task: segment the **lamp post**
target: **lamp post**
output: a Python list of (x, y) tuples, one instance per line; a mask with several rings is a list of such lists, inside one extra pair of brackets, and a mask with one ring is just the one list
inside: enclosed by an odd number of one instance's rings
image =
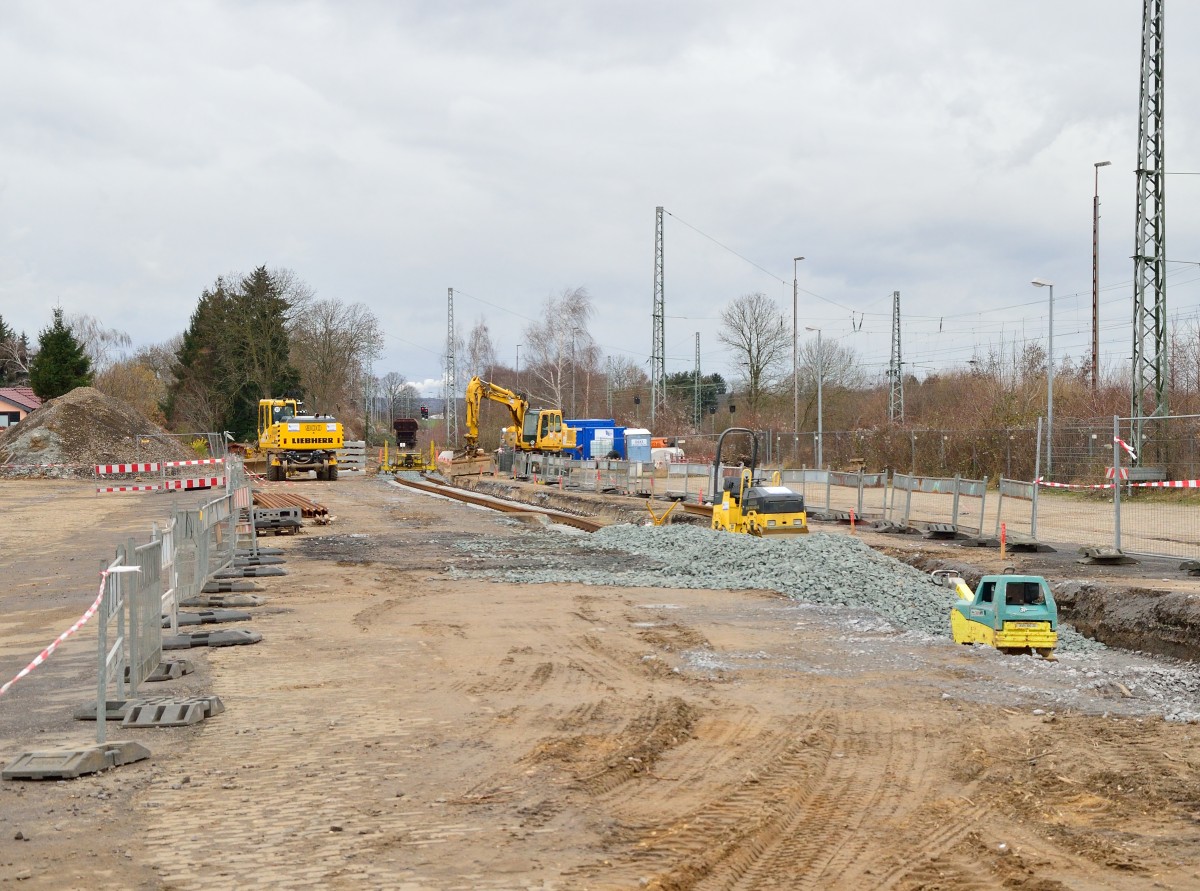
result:
[(521, 344), (516, 344), (516, 357), (515, 370), (516, 384), (515, 388), (518, 392), (520, 390), (519, 363)]
[(798, 262), (804, 260), (803, 256), (794, 258), (793, 307), (793, 371), (794, 393), (793, 461), (797, 460), (798, 454), (799, 400), (798, 371)]
[(1110, 161), (1094, 162), (1095, 183), (1093, 207), (1093, 246), (1092, 289), (1092, 355), (1091, 382), (1093, 391), (1098, 390), (1099, 352), (1098, 327), (1099, 327), (1098, 310), (1099, 305), (1098, 266), (1099, 199), (1098, 194), (1098, 172), (1101, 167), (1111, 165)]
[(816, 331), (818, 335), (817, 342), (817, 372), (818, 422), (817, 438), (816, 461), (818, 469), (824, 469), (823, 458), (823, 359), (821, 333), (821, 328), (805, 326), (807, 331)]
[(1053, 283), (1042, 279), (1034, 279), (1031, 283), (1038, 287), (1047, 287), (1049, 291), (1048, 348), (1047, 428), (1046, 435), (1046, 477), (1052, 480), (1053, 393), (1054, 370), (1053, 323)]
[(573, 328), (571, 332), (571, 409), (572, 417), (578, 417), (576, 407), (576, 336), (578, 329)]

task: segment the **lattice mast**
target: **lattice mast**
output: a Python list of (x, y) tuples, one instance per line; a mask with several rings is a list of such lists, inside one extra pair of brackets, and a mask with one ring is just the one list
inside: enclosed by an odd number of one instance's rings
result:
[(453, 293), (453, 288), (448, 288), (447, 316), (448, 320), (446, 358), (446, 388), (445, 411), (448, 441), (451, 447), (456, 447), (458, 440), (457, 387), (456, 376), (455, 331)]
[(663, 223), (664, 209), (659, 205), (656, 209), (653, 314), (653, 336), (651, 366), (651, 386), (650, 403), (651, 425), (653, 426), (658, 405), (666, 402), (665, 381), (664, 285), (664, 256)]
[[(1168, 415), (1165, 247), (1165, 226), (1164, 33), (1163, 0), (1144, 0), (1141, 65), (1141, 79), (1134, 264), (1133, 363), (1131, 414), (1135, 420), (1132, 433), (1136, 451), (1142, 454), (1142, 417)], [(1152, 393), (1153, 407), (1148, 404), (1148, 393)]]
[(697, 433), (699, 432), (701, 423), (701, 372), (700, 349), (700, 332), (695, 332), (695, 369), (694, 374), (695, 378), (694, 399), (694, 421)]
[(904, 417), (904, 401), (901, 348), (900, 307), (900, 294), (897, 290), (893, 292), (892, 338), (891, 357), (887, 374), (890, 380), (889, 418), (890, 422), (902, 422)]

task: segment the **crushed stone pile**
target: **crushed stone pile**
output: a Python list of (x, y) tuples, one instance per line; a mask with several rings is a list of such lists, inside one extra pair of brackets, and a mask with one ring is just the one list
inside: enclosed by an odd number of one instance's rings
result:
[[(927, 574), (876, 551), (855, 537), (817, 533), (805, 536), (765, 537), (734, 535), (682, 524), (659, 527), (624, 524), (609, 526), (577, 541), (581, 549), (608, 553), (608, 559), (581, 567), (579, 561), (562, 555), (561, 536), (555, 533), (531, 533), (520, 536), (524, 543), (539, 535), (547, 537), (546, 547), (523, 552), (521, 565), (507, 567), (498, 574), (506, 581), (525, 583), (554, 582), (635, 587), (772, 590), (799, 601), (872, 610), (898, 629), (942, 637), (948, 635), (948, 612), (955, 595), (948, 589), (934, 584)], [(1102, 649), (1103, 645), (1060, 625), (1059, 651)], [(462, 544), (474, 553), (505, 546), (499, 541), (474, 540)], [(613, 551), (642, 559), (614, 559)]]
[[(94, 464), (187, 460), (196, 457), (191, 451), (127, 403), (106, 395), (91, 387), (82, 387), (48, 401), (18, 424), (0, 435), (0, 465), (11, 465), (4, 469), (6, 476), (91, 476)], [(38, 465), (67, 465), (56, 467)]]
[[(871, 549), (858, 538), (817, 533), (789, 538), (759, 538), (682, 525), (651, 527), (625, 524), (609, 526), (593, 534), (569, 535), (559, 531), (528, 531), (509, 538), (476, 538), (456, 542), (457, 548), (473, 557), (467, 565), (449, 567), (451, 576), (521, 583), (553, 583), (656, 588), (750, 589), (773, 590), (797, 601), (834, 609), (845, 608), (847, 629), (856, 635), (901, 632), (924, 638), (949, 639), (948, 613), (955, 596), (949, 589), (933, 584), (924, 572)], [(981, 672), (990, 673), (995, 660), (1017, 679), (1006, 689), (1053, 709), (1076, 708), (1126, 714), (1158, 714), (1169, 722), (1200, 723), (1200, 673), (1195, 664), (1110, 649), (1060, 622), (1056, 663), (1032, 658), (1005, 657), (987, 648), (977, 648)], [(859, 609), (876, 614), (877, 620), (863, 619)], [(872, 658), (869, 645), (864, 645), (864, 659)]]

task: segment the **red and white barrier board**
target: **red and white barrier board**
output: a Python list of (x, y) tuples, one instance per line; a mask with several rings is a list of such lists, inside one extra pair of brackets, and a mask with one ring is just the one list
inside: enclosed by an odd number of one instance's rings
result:
[(220, 487), (225, 485), (225, 477), (211, 477), (209, 478), (203, 478), (176, 480), (170, 480), (166, 482), (165, 487), (168, 490), (178, 490)]
[(141, 463), (111, 464), (95, 465), (95, 473), (99, 476), (115, 474), (158, 472), (162, 466), (160, 463)]

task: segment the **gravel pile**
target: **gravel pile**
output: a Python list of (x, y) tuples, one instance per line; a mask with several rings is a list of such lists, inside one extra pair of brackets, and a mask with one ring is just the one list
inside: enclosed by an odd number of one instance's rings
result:
[[(48, 401), (18, 424), (0, 435), (0, 464), (17, 465), (5, 473), (10, 476), (29, 475), (50, 476), (91, 475), (91, 467), (96, 464), (188, 460), (196, 456), (130, 405), (89, 387), (82, 387)], [(30, 465), (68, 464), (73, 467), (36, 469)]]
[[(450, 568), (451, 575), (523, 583), (560, 583), (656, 588), (755, 589), (774, 590), (805, 604), (841, 630), (839, 649), (842, 657), (849, 653), (876, 670), (889, 663), (898, 671), (912, 670), (916, 656), (908, 650), (885, 645), (891, 635), (946, 641), (949, 637), (948, 609), (955, 597), (950, 590), (933, 584), (925, 573), (870, 549), (857, 538), (819, 533), (801, 537), (759, 539), (682, 525), (663, 527), (615, 525), (591, 535), (570, 531), (531, 531), (500, 538), (481, 537), (457, 542), (455, 547), (472, 557), (464, 566)], [(1114, 715), (1158, 715), (1171, 722), (1200, 722), (1200, 669), (1191, 663), (1110, 649), (1064, 625), (1059, 625), (1058, 661), (1008, 657), (986, 647), (971, 648), (977, 682), (966, 683), (952, 695), (1009, 705), (1020, 700), (1049, 712), (1074, 709)], [(702, 650), (687, 655), (693, 669), (737, 666), (757, 658), (757, 654), (717, 654)], [(814, 653), (806, 670), (830, 670)]]
[[(583, 561), (564, 553), (561, 533), (531, 533), (520, 536), (520, 545), (496, 539), (479, 539), (459, 545), (476, 556), (499, 557), (520, 553), (521, 565), (479, 572), (456, 570), (460, 576), (501, 578), (516, 583), (563, 583), (661, 588), (754, 589), (772, 590), (799, 601), (872, 610), (898, 630), (913, 631), (944, 638), (949, 635), (948, 610), (955, 597), (949, 589), (933, 584), (927, 574), (871, 549), (858, 538), (817, 533), (801, 536), (761, 538), (717, 532), (700, 527), (681, 525), (650, 527), (624, 524), (609, 526), (589, 536), (572, 539), (580, 549), (609, 554), (610, 561)], [(1058, 649), (1065, 652), (1104, 649), (1102, 645), (1062, 626)], [(636, 556), (637, 560), (622, 559), (622, 555)]]

